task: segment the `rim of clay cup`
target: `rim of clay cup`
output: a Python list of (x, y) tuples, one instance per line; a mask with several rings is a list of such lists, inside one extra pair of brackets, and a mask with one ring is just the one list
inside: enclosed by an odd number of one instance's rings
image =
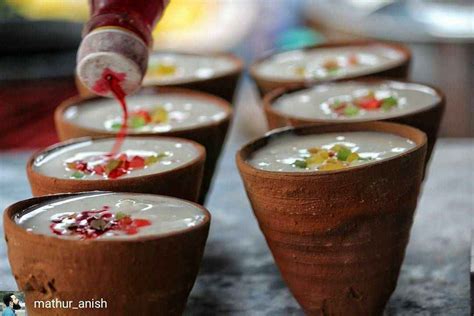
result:
[(357, 46), (384, 45), (392, 48), (402, 53), (404, 58), (392, 66), (377, 71), (362, 75), (352, 76), (330, 79), (325, 79), (322, 81), (326, 82), (350, 79), (354, 79), (360, 77), (364, 77), (368, 76), (399, 67), (405, 63), (409, 63), (412, 58), (412, 54), (409, 48), (405, 45), (399, 43), (387, 41), (369, 40), (349, 40), (345, 41), (340, 41), (324, 43), (305, 47), (280, 51), (273, 51), (256, 60), (250, 65), (249, 69), (250, 75), (258, 80), (282, 84), (302, 84), (310, 82), (319, 82), (318, 80), (306, 79), (290, 79), (272, 78), (260, 75), (257, 68), (261, 63), (270, 58), (279, 54), (295, 51), (308, 51), (320, 49)]
[[(243, 60), (238, 57), (233, 53), (225, 52), (209, 54), (196, 53), (175, 51), (173, 50), (164, 50), (162, 51), (154, 51), (150, 56), (150, 60), (154, 55), (167, 54), (172, 54), (189, 56), (206, 57), (211, 57), (225, 58), (231, 61), (235, 65), (232, 69), (225, 71), (220, 72), (216, 75), (206, 78), (197, 78), (178, 80), (167, 83), (148, 82), (144, 85), (147, 87), (152, 86), (150, 87), (157, 86), (166, 87), (176, 85), (195, 83), (200, 82), (204, 82), (208, 81), (222, 78), (228, 76), (236, 75), (242, 72), (244, 68), (244, 64)], [(152, 79), (148, 79), (149, 81)]]
[[(205, 207), (194, 202), (173, 197), (168, 196), (151, 194), (122, 192), (100, 191), (85, 191), (87, 192), (68, 193), (64, 193), (35, 197), (20, 201), (8, 206), (5, 210), (3, 218), (4, 224), (10, 226), (14, 233), (26, 236), (30, 238), (38, 238), (48, 240), (53, 240), (56, 242), (62, 243), (66, 246), (78, 243), (90, 245), (92, 243), (105, 243), (109, 242), (114, 243), (139, 243), (164, 239), (186, 234), (202, 228), (210, 224), (211, 218), (211, 214)], [(158, 235), (146, 236), (122, 239), (88, 239), (84, 240), (78, 239), (69, 239), (29, 232), (14, 221), (14, 216), (33, 206), (40, 206), (56, 200), (66, 199), (77, 196), (82, 196), (102, 194), (124, 194), (143, 196), (161, 197), (175, 200), (182, 202), (188, 203), (200, 209), (204, 215), (204, 220), (198, 224), (181, 230), (166, 233)]]
[[(432, 109), (444, 105), (446, 101), (445, 95), (438, 87), (428, 84), (407, 80), (397, 79), (385, 77), (365, 77), (361, 78), (352, 78), (344, 80), (306, 84), (298, 84), (277, 88), (265, 94), (263, 98), (263, 108), (267, 111), (275, 115), (289, 119), (306, 121), (309, 122), (329, 124), (344, 124), (391, 120), (404, 117), (409, 117)], [(411, 112), (404, 113), (399, 115), (380, 118), (362, 119), (348, 119), (340, 120), (332, 118), (322, 119), (324, 118), (307, 118), (287, 115), (286, 113), (279, 111), (274, 108), (274, 103), (284, 96), (299, 92), (308, 89), (312, 89), (317, 87), (332, 86), (336, 86), (340, 84), (348, 84), (351, 83), (365, 83), (369, 84), (386, 83), (398, 83), (422, 86), (430, 89), (433, 91), (433, 95), (440, 99), (430, 105)]]
[[(302, 177), (315, 176), (322, 177), (334, 174), (344, 173), (362, 169), (370, 168), (394, 160), (399, 159), (416, 151), (427, 145), (427, 137), (425, 133), (418, 129), (407, 125), (385, 122), (372, 121), (368, 122), (340, 124), (320, 125), (307, 125), (299, 127), (284, 127), (273, 130), (267, 133), (262, 137), (252, 140), (240, 148), (236, 155), (236, 160), (239, 167), (244, 171), (259, 174), (268, 178), (279, 178), (283, 176), (292, 177)], [(395, 156), (357, 166), (335, 170), (313, 171), (298, 172), (262, 170), (251, 165), (247, 160), (255, 151), (267, 145), (270, 139), (292, 134), (301, 135), (314, 135), (332, 133), (339, 133), (342, 132), (376, 132), (392, 134), (409, 139), (415, 143), (415, 146), (404, 152)]]
[[(142, 88), (135, 95), (153, 95), (174, 94), (186, 96), (190, 96), (193, 98), (202, 100), (214, 104), (222, 109), (226, 112), (226, 116), (219, 120), (215, 121), (211, 121), (199, 125), (186, 128), (182, 128), (161, 132), (153, 132), (153, 131), (133, 133), (127, 133), (126, 136), (137, 135), (149, 135), (164, 136), (171, 134), (197, 131), (218, 126), (224, 122), (231, 120), (233, 113), (232, 107), (230, 103), (222, 98), (208, 93), (189, 89), (181, 88), (150, 85)], [(67, 99), (60, 104), (56, 109), (54, 115), (56, 124), (60, 124), (70, 126), (77, 130), (86, 131), (90, 131), (96, 134), (112, 135), (116, 135), (118, 131), (111, 131), (103, 129), (92, 128), (79, 125), (65, 119), (64, 113), (70, 106), (83, 106), (82, 102), (98, 99), (108, 99), (100, 96), (82, 96), (78, 95)]]
[[(77, 183), (81, 183), (85, 185), (89, 183), (98, 183), (105, 184), (110, 182), (110, 179), (94, 179), (90, 180), (78, 179), (69, 179), (51, 176), (38, 172), (33, 169), (33, 165), (35, 161), (39, 156), (48, 154), (62, 148), (88, 141), (103, 140), (113, 140), (116, 138), (112, 136), (99, 136), (95, 137), (85, 137), (75, 138), (54, 144), (50, 146), (37, 151), (28, 159), (27, 166), (27, 173), (34, 174), (38, 177), (54, 179), (58, 182), (65, 182), (74, 181)], [(191, 140), (183, 138), (163, 136), (146, 137), (138, 135), (130, 135), (126, 138), (143, 138), (150, 141), (154, 139), (159, 140), (166, 140), (182, 142), (191, 144), (199, 153), (191, 160), (182, 165), (172, 169), (160, 172), (157, 172), (144, 175), (112, 180), (117, 183), (117, 182), (126, 186), (126, 183), (132, 182), (138, 179), (146, 179), (160, 175), (167, 175), (190, 167), (200, 162), (204, 163), (206, 158), (206, 151), (203, 145)]]

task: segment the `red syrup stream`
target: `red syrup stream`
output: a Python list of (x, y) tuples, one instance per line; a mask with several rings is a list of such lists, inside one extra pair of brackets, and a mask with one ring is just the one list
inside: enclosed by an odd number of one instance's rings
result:
[(127, 129), (128, 113), (127, 106), (125, 98), (126, 94), (120, 86), (120, 82), (124, 80), (127, 74), (123, 73), (116, 73), (108, 68), (106, 68), (103, 73), (101, 79), (97, 80), (92, 89), (94, 91), (99, 94), (104, 94), (111, 91), (114, 96), (121, 106), (123, 112), (122, 121), (122, 125), (116, 137), (115, 143), (109, 155), (112, 156), (116, 155), (119, 152), (127, 133)]
[(125, 99), (126, 95), (120, 85), (120, 81), (115, 75), (109, 74), (105, 77), (107, 81), (111, 91), (117, 100), (120, 104), (123, 112), (122, 121), (122, 125), (116, 137), (114, 145), (110, 154), (113, 156), (119, 152), (122, 145), (126, 136), (127, 131), (128, 113), (126, 101)]

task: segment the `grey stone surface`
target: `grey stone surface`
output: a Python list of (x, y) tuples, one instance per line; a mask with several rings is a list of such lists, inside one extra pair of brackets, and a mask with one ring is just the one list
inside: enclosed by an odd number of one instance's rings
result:
[[(283, 283), (252, 213), (234, 162), (235, 151), (244, 142), (262, 132), (261, 114), (254, 104), (242, 102), (253, 96), (244, 94), (240, 99), (239, 108), (233, 130), (222, 157), (208, 205), (213, 216), (210, 234), (201, 270), (189, 300), (186, 315), (302, 315), (301, 310)], [(473, 207), (474, 145), (473, 140), (453, 139), (441, 139), (437, 146), (422, 193), (405, 259), (396, 291), (389, 302), (385, 315), (469, 315), (469, 261), (471, 212)], [(0, 207), (2, 208), (15, 201), (29, 197), (30, 193), (24, 169), (28, 153), (1, 153), (0, 158)], [(6, 257), (5, 245), (3, 239), (0, 244), (0, 289), (16, 289)]]

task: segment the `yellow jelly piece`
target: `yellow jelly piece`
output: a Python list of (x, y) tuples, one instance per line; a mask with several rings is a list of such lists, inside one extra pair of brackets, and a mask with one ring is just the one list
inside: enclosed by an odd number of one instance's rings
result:
[(319, 152), (319, 154), (322, 158), (327, 159), (329, 158), (329, 152), (325, 150), (323, 150)]
[(319, 170), (325, 171), (332, 170), (337, 170), (342, 169), (346, 167), (347, 166), (340, 161), (339, 161), (333, 158), (326, 160), (326, 163), (319, 167)]
[(145, 160), (145, 165), (148, 166), (153, 164), (156, 163), (161, 160), (165, 157), (168, 156), (166, 153), (159, 153), (161, 154), (146, 157)]
[(163, 123), (168, 121), (168, 112), (162, 107), (156, 107), (151, 114), (151, 121), (154, 123)]
[(342, 149), (343, 146), (339, 144), (337, 144), (331, 147), (332, 152), (333, 151), (337, 152)]
[(299, 76), (305, 76), (306, 72), (306, 67), (302, 66), (296, 66), (294, 69), (295, 74)]
[(354, 153), (351, 153), (348, 157), (346, 161), (350, 163), (351, 162), (355, 161), (359, 159), (359, 155), (357, 153), (353, 152)]
[(175, 74), (177, 69), (176, 65), (171, 64), (167, 64), (159, 63), (159, 64), (152, 66), (151, 69), (150, 68), (152, 74), (158, 76), (169, 76)]
[(144, 164), (147, 165), (147, 166), (155, 163), (158, 162), (159, 159), (158, 156), (149, 156), (145, 158)]
[(314, 154), (312, 155), (306, 159), (307, 164), (312, 165), (317, 164), (321, 164), (327, 159), (318, 154)]
[(319, 152), (321, 149), (317, 147), (315, 147), (307, 149), (309, 153), (315, 154)]
[(338, 144), (334, 145), (331, 149), (333, 151), (338, 152), (342, 150), (350, 150), (349, 148), (345, 146), (340, 144)]
[(107, 174), (108, 174), (120, 166), (122, 162), (119, 160), (113, 159), (109, 161), (105, 167), (105, 170)]

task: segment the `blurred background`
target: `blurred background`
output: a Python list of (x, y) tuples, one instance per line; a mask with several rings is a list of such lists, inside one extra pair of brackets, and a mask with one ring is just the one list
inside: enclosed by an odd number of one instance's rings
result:
[[(172, 0), (162, 20), (154, 32), (154, 48), (198, 52), (223, 51), (232, 50), (248, 63), (272, 50), (278, 50), (305, 46), (332, 40), (351, 39), (366, 37), (407, 43), (413, 51), (413, 61), (410, 79), (439, 86), (447, 94), (447, 107), (440, 135), (451, 137), (472, 137), (474, 133), (474, 79), (474, 12), (472, 0), (408, 0), (404, 1), (372, 0)], [(48, 145), (57, 140), (53, 129), (52, 112), (60, 101), (77, 93), (74, 82), (75, 53), (81, 37), (82, 24), (88, 17), (87, 0), (0, 0), (0, 118), (2, 122), (2, 132), (0, 138), (0, 149), (29, 148)], [(248, 80), (244, 80), (240, 98), (252, 98)], [(250, 112), (259, 111), (249, 107)]]

